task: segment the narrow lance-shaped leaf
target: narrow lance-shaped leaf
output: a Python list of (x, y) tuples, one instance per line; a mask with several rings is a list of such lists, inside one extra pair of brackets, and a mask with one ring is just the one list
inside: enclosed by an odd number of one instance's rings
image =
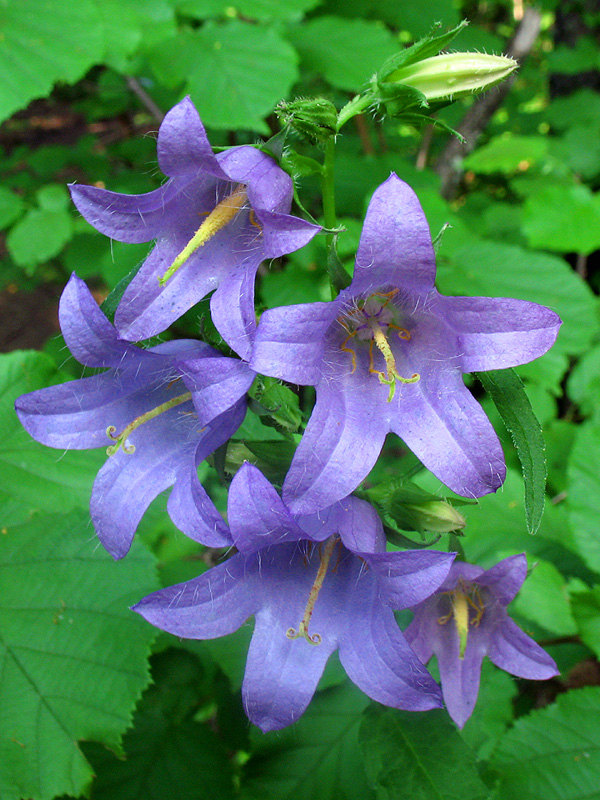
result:
[(521, 463), (525, 489), (525, 504), (527, 529), (532, 535), (537, 532), (543, 515), (547, 472), (545, 454), (545, 446), (541, 427), (534, 413), (520, 378), (512, 369), (476, 373), (477, 377), (492, 398), (515, 445)]

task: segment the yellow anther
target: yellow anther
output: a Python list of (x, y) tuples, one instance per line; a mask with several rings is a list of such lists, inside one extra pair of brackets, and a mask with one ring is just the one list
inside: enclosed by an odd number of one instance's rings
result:
[(244, 206), (247, 200), (246, 186), (240, 184), (211, 211), (185, 247), (176, 257), (163, 276), (158, 279), (162, 287), (172, 276), (189, 258), (194, 252), (209, 241), (223, 228), (232, 221)]
[[(466, 650), (469, 626), (478, 627), (484, 612), (485, 607), (478, 588), (465, 582), (463, 579), (459, 579), (459, 584), (457, 588), (444, 594), (450, 595), (451, 611), (437, 620), (440, 625), (446, 624), (453, 616), (459, 641), (459, 658), (463, 659)], [(470, 608), (476, 613), (470, 620)]]

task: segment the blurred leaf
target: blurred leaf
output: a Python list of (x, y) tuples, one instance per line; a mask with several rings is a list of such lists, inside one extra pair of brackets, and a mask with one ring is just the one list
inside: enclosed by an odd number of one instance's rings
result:
[(541, 136), (517, 136), (504, 134), (490, 140), (487, 144), (477, 149), (463, 160), (463, 168), (480, 174), (505, 173), (512, 173), (530, 166), (543, 160), (548, 151), (548, 139)]
[(21, 197), (12, 191), (0, 185), (0, 229), (6, 228), (21, 215), (24, 205)]
[(8, 496), (19, 499), (23, 521), (33, 511), (68, 511), (74, 508), (87, 508), (93, 481), (106, 456), (103, 451), (72, 451), (66, 452), (46, 447), (34, 441), (22, 427), (14, 411), (13, 404), (17, 396), (61, 381), (65, 378), (57, 370), (53, 360), (44, 354), (33, 351), (15, 351), (0, 357), (0, 417), (3, 434), (0, 450), (0, 463), (2, 467), (2, 489)]
[(15, 263), (28, 269), (46, 261), (60, 253), (64, 246), (71, 238), (73, 229), (71, 216), (66, 210), (59, 210), (53, 211), (42, 209), (34, 209), (27, 212), (11, 229), (7, 237), (7, 245), (9, 252)]
[(200, 19), (222, 15), (231, 16), (231, 11), (244, 17), (261, 21), (278, 20), (292, 21), (298, 19), (306, 12), (319, 4), (321, 0), (236, 0), (232, 2), (228, 0), (178, 0), (178, 10), (182, 13)]
[[(488, 790), (479, 778), (474, 754), (462, 739), (445, 711), (440, 709), (416, 714), (409, 712), (375, 706), (368, 710), (361, 726), (360, 737), (367, 770), (370, 780), (379, 785), (378, 797), (384, 800), (465, 800), (485, 800), (488, 796)], [(439, 761), (443, 753), (443, 767)]]
[(458, 22), (458, 16), (452, 0), (423, 0), (417, 5), (401, 3), (396, 0), (325, 0), (323, 7), (324, 13), (333, 13), (351, 17), (360, 16), (383, 21), (394, 27), (410, 31), (414, 38), (427, 34), (436, 20), (442, 22), (443, 30), (454, 25)]
[(533, 568), (512, 604), (510, 609), (522, 617), (535, 623), (546, 630), (558, 636), (569, 636), (578, 632), (571, 610), (569, 596), (565, 579), (554, 565), (548, 561), (533, 559)]
[[(245, 129), (267, 134), (269, 130), (263, 120), (280, 98), (286, 96), (297, 77), (297, 55), (290, 45), (285, 42), (273, 28), (265, 28), (234, 20), (220, 25), (209, 21), (200, 29), (165, 43), (162, 61), (157, 61), (160, 48), (153, 51), (153, 63), (164, 73), (169, 67), (164, 64), (176, 54), (176, 69), (182, 78), (188, 76), (186, 86), (205, 124), (216, 129)], [(169, 85), (174, 85), (176, 73), (171, 72)]]
[(575, 46), (571, 47), (564, 45), (557, 46), (556, 49), (548, 54), (548, 68), (551, 73), (559, 73), (569, 75), (576, 75), (582, 71), (597, 69), (599, 59), (597, 42), (593, 38), (585, 36), (579, 36), (576, 41)]
[(553, 127), (559, 130), (564, 130), (573, 126), (590, 125), (597, 127), (600, 123), (600, 94), (589, 89), (581, 89), (566, 96), (553, 99), (547, 110), (548, 120)]
[(600, 791), (596, 789), (600, 784), (600, 728), (597, 723), (600, 712), (600, 688), (589, 687), (558, 696), (555, 703), (519, 719), (500, 742), (492, 757), (491, 766), (499, 775), (499, 784), (496, 796), (504, 800), (580, 800), (593, 800), (600, 797)]
[(577, 276), (565, 261), (553, 255), (531, 251), (512, 245), (473, 239), (470, 244), (457, 248), (450, 256), (451, 269), (443, 268), (438, 270), (438, 287), (443, 293), (500, 297), (514, 297), (536, 302), (550, 307), (560, 315), (563, 324), (554, 348), (557, 352), (573, 354), (587, 350), (600, 327), (597, 301), (586, 283)]
[(568, 379), (567, 390), (569, 396), (580, 408), (581, 413), (588, 416), (598, 412), (598, 399), (600, 395), (600, 345), (596, 345), (583, 355), (573, 369)]
[(47, 211), (54, 212), (63, 211), (70, 207), (70, 201), (69, 194), (65, 186), (58, 184), (51, 184), (40, 187), (36, 192), (36, 199), (40, 209)]
[(568, 471), (569, 483), (566, 504), (569, 511), (569, 517), (576, 544), (583, 558), (590, 568), (600, 573), (600, 538), (598, 534), (598, 526), (600, 518), (600, 474), (598, 467), (600, 460), (600, 426), (589, 423), (578, 426), (574, 444), (569, 457)]
[(81, 78), (90, 67), (101, 60), (104, 49), (103, 29), (97, 7), (93, 0), (79, 0), (75, 3), (66, 3), (59, 0), (27, 0), (27, 2), (10, 2), (0, 4), (0, 28), (2, 35), (0, 50), (0, 121), (5, 119), (15, 111), (25, 107), (33, 98), (48, 96), (54, 83), (58, 81), (73, 83)]
[(521, 464), (525, 489), (525, 506), (527, 526), (529, 533), (535, 533), (539, 527), (544, 509), (546, 475), (545, 448), (542, 429), (534, 413), (521, 380), (513, 370), (495, 370), (477, 374), (478, 378), (492, 398), (509, 432), (517, 450)]
[(590, 590), (579, 588), (573, 590), (571, 596), (573, 616), (576, 622), (579, 634), (583, 642), (595, 653), (596, 657), (600, 659), (600, 586), (596, 585)]
[(560, 138), (553, 138), (551, 142), (553, 155), (563, 160), (573, 172), (587, 179), (595, 177), (600, 171), (600, 125), (593, 126), (587, 125), (576, 125), (571, 128)]
[(82, 739), (97, 740), (119, 752), (121, 736), (130, 724), (133, 707), (149, 679), (146, 661), (154, 631), (127, 607), (156, 587), (152, 557), (136, 543), (126, 559), (117, 563), (90, 538), (89, 515), (81, 511), (66, 515), (50, 515), (4, 530), (0, 540), (0, 563), (3, 577), (0, 592), (0, 648), (2, 680), (0, 691), (0, 796), (5, 800), (18, 800), (23, 797), (47, 800), (65, 791), (77, 796), (88, 790), (93, 773), (76, 743)]
[(523, 211), (523, 230), (531, 247), (568, 253), (573, 252), (587, 255), (600, 247), (600, 194), (593, 194), (586, 185), (574, 185), (567, 187), (549, 186), (527, 198)]
[(337, 88), (353, 92), (364, 88), (373, 74), (387, 57), (393, 55), (399, 48), (390, 32), (380, 24), (358, 19), (350, 20), (342, 17), (322, 16), (311, 20), (299, 27), (291, 30), (289, 35), (292, 42), (300, 53), (302, 65), (309, 71), (321, 75), (330, 83)]
[(315, 274), (315, 270), (310, 271), (290, 262), (283, 271), (271, 271), (262, 278), (260, 287), (261, 295), (264, 300), (265, 305), (269, 308), (300, 303), (309, 303), (323, 300), (320, 283), (315, 277), (323, 278), (323, 275)]
[(306, 800), (371, 800), (373, 794), (364, 772), (363, 759), (358, 740), (358, 731), (362, 713), (370, 700), (352, 684), (347, 684), (324, 691), (314, 698), (306, 712), (293, 727), (263, 735), (253, 729), (253, 754), (245, 769), (240, 796), (244, 800)]

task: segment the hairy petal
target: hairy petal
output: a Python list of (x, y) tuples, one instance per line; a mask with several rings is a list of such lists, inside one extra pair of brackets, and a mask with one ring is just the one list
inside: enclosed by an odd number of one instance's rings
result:
[(486, 649), (485, 640), (478, 629), (470, 628), (467, 645), (463, 659), (459, 659), (459, 638), (452, 619), (443, 626), (439, 626), (440, 630), (435, 651), (437, 656), (444, 699), (448, 712), (459, 728), (462, 728), (472, 713), (476, 703), (479, 689), (481, 666)]
[(519, 591), (527, 576), (527, 560), (525, 554), (519, 554), (504, 559), (482, 574), (477, 577), (477, 584), (487, 587), (492, 593), (495, 599), (505, 607), (511, 602)]
[(344, 391), (337, 382), (322, 382), (318, 387), (316, 404), (305, 432), (295, 454), (283, 487), (283, 498), (294, 514), (309, 514), (348, 496), (368, 474), (374, 465), (381, 451), (388, 428), (387, 420), (382, 419), (376, 404), (369, 402), (370, 398), (360, 391), (354, 391), (350, 380)]
[(366, 215), (357, 255), (352, 288), (357, 293), (366, 292), (387, 284), (425, 291), (433, 287), (435, 276), (435, 257), (428, 224), (417, 197), (411, 188), (393, 173), (374, 193)]
[(379, 576), (381, 596), (389, 606), (395, 609), (407, 608), (425, 600), (437, 590), (447, 576), (456, 554), (425, 550), (413, 550), (404, 552), (368, 554), (360, 554)]
[(204, 127), (196, 110), (189, 97), (185, 97), (167, 113), (159, 129), (157, 148), (158, 161), (161, 171), (166, 175), (173, 177), (195, 175), (201, 170), (208, 171), (216, 177), (226, 179), (226, 175), (220, 169), (207, 137)]
[(500, 625), (490, 626), (488, 649), (488, 654), (493, 663), (501, 669), (523, 678), (534, 680), (545, 680), (559, 674), (557, 667), (553, 659), (532, 639), (523, 632), (507, 615)]
[(463, 372), (482, 371), (511, 367), (527, 363), (544, 354), (555, 342), (561, 323), (557, 314), (548, 308), (528, 301), (502, 298), (470, 297), (440, 297), (442, 312), (447, 324), (456, 332), (458, 355)]
[(197, 578), (150, 594), (132, 608), (153, 625), (178, 636), (196, 639), (208, 639), (223, 636), (236, 630), (257, 610), (257, 597), (254, 587), (256, 575), (256, 564), (248, 564), (245, 558), (238, 554), (227, 561), (209, 570)]

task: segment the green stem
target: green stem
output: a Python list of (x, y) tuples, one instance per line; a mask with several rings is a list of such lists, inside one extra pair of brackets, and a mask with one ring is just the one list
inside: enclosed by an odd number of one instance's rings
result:
[[(332, 136), (325, 143), (325, 152), (323, 164), (321, 184), (322, 188), (324, 223), (325, 228), (331, 230), (335, 229), (336, 223), (334, 176), (335, 148), (335, 140)], [(335, 249), (335, 234), (327, 232), (326, 237), (327, 260), (330, 283), (333, 299), (337, 294), (336, 277), (334, 264), (338, 261)]]
[(337, 130), (339, 131), (341, 127), (353, 117), (366, 111), (373, 101), (372, 92), (368, 91), (364, 94), (356, 96), (342, 108), (338, 115)]

